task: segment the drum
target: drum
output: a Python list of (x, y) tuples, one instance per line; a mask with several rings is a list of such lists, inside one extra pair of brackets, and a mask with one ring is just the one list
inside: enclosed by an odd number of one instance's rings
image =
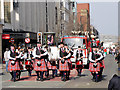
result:
[(31, 65), (31, 63), (28, 59), (25, 63), (25, 65)]

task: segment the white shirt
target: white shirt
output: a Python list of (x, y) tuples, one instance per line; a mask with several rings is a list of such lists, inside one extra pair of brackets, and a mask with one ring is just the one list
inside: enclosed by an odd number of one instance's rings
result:
[(8, 51), (5, 51), (4, 53), (4, 57), (5, 61), (8, 61), (9, 60), (8, 55)]

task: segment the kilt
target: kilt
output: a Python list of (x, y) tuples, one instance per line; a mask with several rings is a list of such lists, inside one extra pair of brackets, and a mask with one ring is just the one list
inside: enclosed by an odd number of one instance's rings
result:
[(104, 60), (103, 59), (100, 63), (100, 67), (103, 68), (105, 68)]
[(72, 63), (69, 58), (67, 61), (68, 62), (69, 70), (72, 70)]
[(93, 66), (95, 64), (90, 62), (89, 67), (89, 71), (91, 72), (95, 72), (100, 71), (100, 63), (98, 61), (97, 66), (95, 69)]
[(69, 71), (69, 68), (67, 60), (66, 59), (64, 65), (63, 63), (62, 65), (61, 60), (59, 60), (59, 71)]
[(18, 61), (15, 62), (15, 65), (12, 65), (11, 62), (13, 60), (9, 60), (8, 65), (8, 71), (12, 72), (13, 71), (20, 70), (20, 65)]
[[(57, 69), (55, 62), (56, 61), (52, 61), (52, 65), (49, 60), (47, 63), (47, 66), (49, 70), (53, 70)], [(54, 62), (54, 63), (53, 64), (53, 62)]]
[[(35, 59), (34, 66), (34, 70), (37, 71), (47, 71), (47, 67), (45, 63), (44, 59), (38, 60), (39, 59)], [(37, 63), (39, 60), (41, 62), (41, 66), (38, 66)]]

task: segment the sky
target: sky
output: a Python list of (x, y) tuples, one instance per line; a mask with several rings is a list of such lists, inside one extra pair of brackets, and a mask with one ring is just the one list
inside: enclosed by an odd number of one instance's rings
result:
[[(90, 3), (90, 21), (91, 25), (92, 25), (98, 30), (100, 34), (111, 35), (119, 36), (118, 35), (118, 2), (90, 2), (88, 0), (88, 3)], [(80, 2), (80, 0), (77, 2), (80, 3), (87, 3), (87, 1), (85, 2)]]

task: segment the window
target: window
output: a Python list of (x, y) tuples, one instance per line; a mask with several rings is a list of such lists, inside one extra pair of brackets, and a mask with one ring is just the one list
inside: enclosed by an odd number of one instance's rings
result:
[(11, 19), (10, 6), (10, 2), (4, 2), (4, 22), (7, 23), (11, 23)]
[(57, 7), (55, 7), (55, 17), (56, 19), (55, 24), (57, 24), (58, 20), (57, 11)]
[(63, 4), (63, 2), (60, 2), (60, 8), (62, 8)]
[(61, 12), (61, 20), (64, 20), (64, 13)]

